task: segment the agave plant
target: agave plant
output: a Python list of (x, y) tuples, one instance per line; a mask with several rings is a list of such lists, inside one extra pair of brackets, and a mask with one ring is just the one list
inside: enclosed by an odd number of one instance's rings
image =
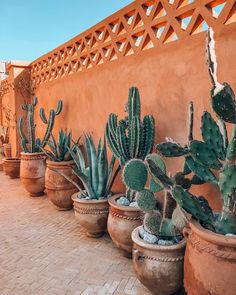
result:
[[(62, 173), (63, 172), (56, 171), (63, 176), (69, 181), (75, 185), (81, 193), (84, 198), (89, 199), (95, 199), (106, 198), (111, 195), (111, 188), (118, 173), (120, 169), (120, 165), (114, 170), (116, 158), (113, 155), (109, 164), (108, 159), (106, 146), (106, 142), (100, 139), (97, 149), (96, 148), (93, 139), (91, 135), (85, 135), (85, 147), (86, 157), (77, 143), (69, 151), (71, 156), (75, 162), (75, 167), (72, 167), (73, 171), (81, 181), (84, 187), (84, 188), (79, 185)], [(87, 159), (87, 165), (85, 164)]]
[(41, 149), (47, 156), (49, 158), (53, 161), (57, 162), (68, 161), (72, 160), (72, 157), (69, 150), (70, 150), (72, 143), (72, 134), (70, 131), (68, 134), (67, 130), (63, 131), (62, 128), (59, 132), (57, 143), (52, 133), (51, 137), (52, 139), (47, 142), (48, 145), (50, 149), (50, 151), (42, 147), (41, 148)]
[(0, 125), (0, 140), (2, 144), (5, 144), (9, 142), (9, 127), (7, 127)]

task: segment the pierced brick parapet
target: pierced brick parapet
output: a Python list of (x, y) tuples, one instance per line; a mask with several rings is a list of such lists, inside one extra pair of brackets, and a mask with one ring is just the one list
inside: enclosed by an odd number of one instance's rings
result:
[(77, 72), (84, 71), (102, 64), (123, 58), (130, 55), (138, 54), (142, 51), (164, 46), (171, 42), (177, 42), (185, 38), (205, 31), (209, 26), (215, 29), (229, 24), (236, 21), (236, 0), (231, 0), (137, 0), (81, 34), (47, 54), (41, 57), (32, 63), (32, 79), (35, 86), (41, 83), (67, 76)]

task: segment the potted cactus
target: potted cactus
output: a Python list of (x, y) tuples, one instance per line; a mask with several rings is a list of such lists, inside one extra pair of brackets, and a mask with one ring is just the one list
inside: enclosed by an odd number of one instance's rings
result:
[(43, 108), (40, 109), (40, 116), (43, 123), (47, 125), (46, 131), (44, 136), (42, 140), (35, 137), (35, 132), (36, 126), (34, 122), (34, 111), (37, 104), (37, 100), (36, 96), (33, 100), (32, 104), (23, 104), (22, 109), (27, 112), (27, 122), (26, 126), (28, 133), (28, 137), (25, 135), (23, 123), (23, 118), (19, 118), (18, 123), (18, 129), (20, 137), (20, 143), (23, 151), (21, 153), (20, 176), (22, 183), (26, 189), (32, 197), (40, 196), (44, 194), (45, 182), (46, 156), (44, 152), (42, 152), (41, 147), (45, 147), (50, 137), (54, 124), (55, 116), (60, 114), (62, 107), (62, 101), (58, 101), (57, 111), (50, 110), (49, 118), (47, 119)]
[(50, 149), (49, 151), (41, 146), (41, 150), (45, 153), (48, 158), (46, 161), (45, 186), (48, 197), (58, 210), (68, 210), (73, 208), (73, 202), (71, 198), (72, 194), (78, 191), (76, 187), (62, 176), (55, 171), (55, 169), (61, 171), (69, 177), (75, 182), (79, 182), (77, 178), (73, 173), (72, 166), (75, 165), (73, 160), (69, 151), (72, 145), (72, 134), (70, 131), (68, 134), (67, 130), (64, 131), (61, 129), (58, 136), (58, 140), (56, 141), (52, 133), (51, 138), (47, 143)]
[[(6, 156), (4, 157), (10, 158), (11, 156), (11, 146), (9, 142), (9, 127), (1, 126), (0, 127), (0, 133), (1, 149), (1, 153), (2, 153)], [(3, 148), (3, 152), (2, 150)]]
[[(119, 161), (122, 169), (128, 161), (133, 158), (144, 159), (147, 154), (151, 152), (153, 147), (155, 130), (154, 123), (154, 118), (150, 115), (146, 115), (141, 121), (140, 106), (140, 98), (138, 89), (135, 87), (131, 87), (129, 93), (128, 102), (126, 108), (128, 115), (125, 119), (118, 122), (116, 114), (110, 114), (106, 127), (106, 137), (110, 148), (113, 154)], [(130, 257), (132, 250), (132, 243), (131, 234), (134, 228), (142, 224), (143, 215), (142, 212), (137, 205), (134, 198), (135, 197), (135, 193), (127, 187), (125, 194), (116, 195), (109, 199), (110, 209), (109, 208), (108, 227), (108, 231), (113, 241), (123, 252), (125, 256)]]
[[(152, 162), (149, 163), (149, 167), (152, 173), (172, 195), (180, 206), (186, 211), (192, 215), (189, 227), (185, 228), (184, 233), (187, 238), (187, 244), (185, 260), (185, 277), (184, 282), (186, 290), (189, 295), (208, 294), (223, 295), (231, 295), (235, 294), (236, 284), (235, 280), (236, 266), (236, 169), (235, 161), (236, 159), (236, 104), (234, 92), (228, 83), (220, 84), (217, 79), (217, 68), (215, 51), (214, 46), (213, 31), (210, 29), (207, 36), (207, 53), (208, 67), (213, 86), (211, 93), (211, 99), (212, 107), (219, 120), (218, 125), (209, 112), (204, 112), (201, 119), (201, 125), (202, 141), (194, 140), (192, 131), (193, 121), (193, 105), (190, 103), (190, 116), (191, 118), (189, 142), (186, 146), (182, 146), (173, 140), (158, 144), (157, 147), (160, 153), (167, 157), (175, 157), (184, 156), (187, 169), (189, 173), (193, 172), (201, 182), (209, 182), (218, 187), (221, 194), (223, 206), (221, 212), (213, 212), (212, 210), (200, 196), (198, 198), (175, 183)], [(226, 123), (233, 124), (231, 139), (229, 141)], [(209, 265), (213, 271), (209, 271), (206, 265)]]
[[(123, 178), (124, 182), (128, 188), (135, 192), (137, 204), (144, 213), (143, 225), (136, 228), (132, 231), (133, 249), (132, 262), (138, 279), (154, 294), (163, 295), (173, 294), (181, 288), (183, 280), (183, 261), (186, 242), (178, 228), (182, 220), (177, 217), (179, 217), (176, 210), (176, 203), (167, 189), (161, 186), (153, 174), (149, 175), (149, 161), (154, 162), (157, 167), (166, 175), (166, 168), (165, 164), (159, 155), (153, 153), (148, 155), (144, 161), (137, 159), (131, 159), (125, 166), (123, 172)], [(164, 203), (161, 209), (154, 195), (157, 192), (162, 192), (164, 196)], [(191, 186), (191, 179), (185, 179), (182, 172), (181, 185), (188, 190)], [(171, 179), (176, 182), (180, 182), (180, 173), (178, 173)], [(149, 187), (145, 188), (145, 184), (149, 182)]]
[[(85, 146), (86, 158), (85, 157), (81, 149), (78, 145), (74, 145), (70, 150), (70, 154), (75, 162), (75, 167), (72, 168), (75, 174), (80, 180), (83, 186), (75, 182), (62, 171), (57, 170), (57, 172), (63, 176), (69, 181), (77, 187), (79, 193), (73, 194), (72, 198), (74, 205), (75, 217), (77, 218), (78, 222), (85, 230), (87, 236), (97, 238), (103, 235), (107, 228), (108, 209), (109, 209), (108, 199), (112, 194), (111, 189), (115, 179), (120, 169), (119, 165), (116, 169), (114, 169), (115, 163), (115, 157), (112, 158), (109, 164), (108, 161), (106, 146), (106, 142), (100, 139), (97, 149), (96, 148), (93, 139), (91, 135), (85, 135)], [(87, 159), (87, 166), (85, 160)]]

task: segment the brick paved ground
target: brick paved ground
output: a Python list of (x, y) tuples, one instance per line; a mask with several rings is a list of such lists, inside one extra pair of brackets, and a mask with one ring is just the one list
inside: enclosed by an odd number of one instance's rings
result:
[(83, 231), (76, 222), (73, 211), (61, 212), (56, 211), (46, 197), (36, 198), (30, 198), (21, 186), (19, 180), (11, 180), (0, 171), (0, 295), (83, 295), (96, 294), (103, 295), (108, 294), (123, 295), (127, 294), (144, 295), (150, 294), (139, 282), (135, 277), (130, 260), (121, 256), (119, 251), (115, 247), (108, 236), (95, 240), (86, 237)]

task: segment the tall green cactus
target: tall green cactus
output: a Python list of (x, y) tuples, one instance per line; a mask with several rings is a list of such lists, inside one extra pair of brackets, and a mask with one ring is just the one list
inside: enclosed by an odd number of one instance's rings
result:
[[(187, 211), (200, 221), (210, 223), (213, 229), (217, 232), (223, 234), (231, 233), (236, 235), (236, 167), (235, 163), (236, 157), (236, 104), (234, 92), (227, 83), (220, 84), (217, 79), (217, 67), (213, 35), (213, 31), (210, 29), (207, 36), (207, 48), (206, 48), (209, 72), (213, 86), (211, 93), (211, 101), (213, 109), (219, 119), (217, 124), (209, 112), (204, 112), (201, 119), (201, 125), (202, 141), (195, 140), (190, 135), (188, 144), (184, 147), (171, 145), (168, 141), (157, 145), (157, 148), (162, 155), (168, 157), (172, 157), (185, 156), (185, 162), (188, 173), (193, 172), (198, 178), (204, 182), (209, 182), (219, 186), (223, 202), (223, 207), (221, 212), (215, 221), (211, 217), (207, 221), (207, 216), (197, 208), (195, 200), (191, 195), (175, 185), (172, 186), (172, 193), (177, 202)], [(228, 143), (228, 137), (226, 123), (230, 123), (234, 124), (230, 141)], [(193, 108), (191, 108), (190, 116), (193, 122)], [(220, 173), (215, 173), (216, 169)]]
[(144, 159), (146, 155), (152, 151), (154, 140), (155, 131), (154, 122), (154, 118), (150, 115), (146, 115), (141, 121), (141, 116), (140, 97), (138, 89), (135, 87), (130, 87), (128, 101), (126, 108), (128, 115), (125, 119), (118, 122), (116, 114), (110, 114), (108, 121), (106, 125), (106, 137), (110, 148), (113, 154), (120, 162), (121, 166), (124, 166), (127, 161), (134, 158)]
[(36, 126), (34, 122), (34, 112), (38, 101), (36, 97), (35, 97), (32, 102), (31, 104), (24, 103), (22, 106), (22, 109), (27, 112), (27, 124), (28, 136), (25, 135), (24, 131), (23, 122), (23, 118), (19, 118), (18, 123), (18, 129), (20, 137), (20, 143), (22, 148), (24, 152), (29, 153), (33, 153), (40, 152), (42, 147), (43, 149), (45, 145), (46, 145), (50, 137), (54, 124), (56, 114), (57, 115), (59, 115), (62, 109), (62, 101), (60, 100), (59, 99), (56, 111), (52, 109), (50, 111), (48, 120), (47, 117), (46, 119), (44, 108), (40, 108), (40, 116), (43, 123), (47, 125), (46, 131), (44, 136), (42, 140), (40, 138), (36, 138), (35, 136), (35, 132)]
[[(146, 115), (141, 121), (141, 112), (140, 97), (138, 89), (135, 87), (130, 87), (129, 92), (128, 101), (126, 107), (126, 111), (128, 115), (125, 119), (123, 119), (118, 122), (117, 115), (110, 113), (108, 121), (106, 125), (106, 130), (105, 132), (108, 144), (114, 156), (119, 160), (121, 167), (124, 167), (127, 162), (131, 159), (139, 159), (144, 160), (147, 154), (151, 152), (153, 147), (154, 142), (155, 130), (155, 125), (154, 118), (150, 115)], [(135, 194), (127, 187), (126, 194), (127, 198), (131, 200), (133, 199)]]

